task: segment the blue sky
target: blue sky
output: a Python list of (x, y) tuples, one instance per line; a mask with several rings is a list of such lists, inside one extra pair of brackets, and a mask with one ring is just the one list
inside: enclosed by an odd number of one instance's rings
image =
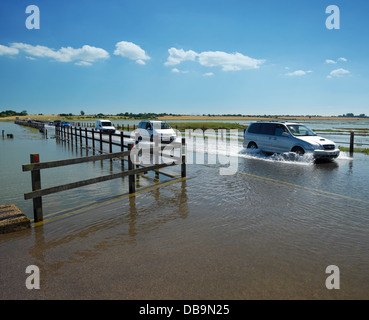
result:
[[(90, 0), (66, 1), (45, 0), (41, 1), (1, 0), (0, 8), (0, 110), (26, 110), (32, 114), (48, 114), (69, 113), (78, 114), (82, 110), (87, 114), (104, 113), (145, 112), (185, 114), (251, 114), (337, 115), (351, 112), (357, 114), (369, 112), (369, 2), (365, 0), (278, 0), (181, 0), (98, 1)], [(25, 22), (30, 15), (25, 12), (28, 5), (36, 5), (40, 11), (40, 29), (27, 29)], [(335, 4), (340, 10), (340, 29), (328, 29), (326, 7)]]

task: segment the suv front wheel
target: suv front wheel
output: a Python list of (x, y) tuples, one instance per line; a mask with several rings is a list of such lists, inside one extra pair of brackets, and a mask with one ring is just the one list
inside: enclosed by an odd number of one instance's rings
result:
[(300, 156), (304, 155), (305, 151), (303, 148), (299, 147), (295, 147), (290, 150)]
[(256, 144), (257, 143), (251, 142), (250, 142), (247, 147), (249, 149), (257, 149), (258, 148)]

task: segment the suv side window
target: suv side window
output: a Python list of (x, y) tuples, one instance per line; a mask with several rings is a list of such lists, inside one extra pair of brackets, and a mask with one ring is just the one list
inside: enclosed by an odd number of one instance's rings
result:
[(263, 123), (261, 124), (261, 128), (260, 132), (261, 134), (270, 135), (274, 135), (276, 127), (276, 124), (270, 123)]
[(252, 123), (248, 129), (248, 132), (251, 133), (260, 133), (260, 125), (262, 124), (258, 123), (253, 123), (253, 125)]
[(144, 127), (148, 130), (151, 130), (151, 126), (150, 122), (147, 122), (146, 125), (146, 127)]
[(282, 124), (278, 124), (276, 125), (275, 134), (277, 136), (283, 136), (281, 135), (285, 132), (289, 133), (288, 132), (287, 128), (283, 125)]

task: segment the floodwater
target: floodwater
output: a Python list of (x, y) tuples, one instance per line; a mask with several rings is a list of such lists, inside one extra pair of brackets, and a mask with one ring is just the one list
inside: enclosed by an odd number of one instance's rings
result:
[[(356, 153), (352, 159), (344, 152), (334, 162), (316, 163), (308, 158), (290, 159), (289, 155), (269, 156), (257, 152), (247, 153), (240, 142), (225, 145), (209, 139), (203, 150), (194, 146), (189, 138), (187, 144), (187, 179), (171, 179), (162, 175), (159, 182), (149, 174), (139, 177), (138, 192), (132, 196), (127, 195), (127, 179), (119, 179), (43, 197), (45, 221), (40, 225), (33, 225), (31, 230), (0, 235), (0, 298), (5, 299), (369, 299), (369, 201), (368, 192), (369, 170), (369, 156)], [(23, 201), (23, 193), (31, 191), (30, 172), (21, 172), (21, 165), (29, 162), (29, 154), (37, 152), (44, 161), (91, 155), (91, 151), (57, 141), (50, 136), (46, 139), (37, 131), (0, 121), (0, 129), (14, 134), (14, 139), (0, 140), (1, 190), (0, 204), (16, 203), (26, 215), (32, 218), (32, 200)], [(46, 187), (121, 170), (120, 162), (100, 162), (56, 169), (42, 175), (42, 186)], [(26, 275), (25, 270), (28, 265), (36, 265), (40, 268), (41, 290), (28, 290), (25, 285)], [(340, 273), (339, 289), (328, 290), (325, 285), (327, 277), (326, 268), (331, 265), (338, 266)], [(237, 167), (232, 174), (220, 174), (227, 165)], [(167, 170), (178, 174), (180, 169), (175, 166)]]

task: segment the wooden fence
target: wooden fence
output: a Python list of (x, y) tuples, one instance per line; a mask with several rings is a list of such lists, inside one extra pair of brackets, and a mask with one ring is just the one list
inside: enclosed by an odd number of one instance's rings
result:
[[(78, 143), (78, 140), (88, 146), (88, 141), (92, 139), (92, 147), (95, 148), (95, 142), (99, 144), (101, 154), (103, 151), (103, 143), (109, 143), (109, 153), (83, 157), (46, 162), (40, 162), (40, 158), (39, 154), (30, 154), (30, 164), (22, 165), (22, 170), (31, 172), (32, 191), (24, 194), (24, 200), (33, 199), (34, 222), (38, 222), (43, 220), (42, 197), (51, 194), (85, 186), (128, 176), (129, 178), (129, 193), (135, 193), (135, 175), (150, 171), (154, 171), (158, 174), (163, 173), (158, 170), (162, 168), (181, 164), (181, 177), (186, 177), (185, 140), (183, 137), (181, 142), (172, 142), (169, 149), (181, 149), (179, 158), (162, 152), (169, 147), (159, 144), (158, 139), (155, 139), (155, 144), (150, 146), (150, 153), (155, 154), (155, 164), (145, 165), (138, 163), (138, 156), (141, 149), (137, 146), (138, 140), (133, 143), (124, 144), (124, 137), (130, 137), (129, 135), (109, 133), (109, 141), (101, 139), (103, 134), (99, 131), (99, 139), (95, 139), (95, 131), (85, 129), (69, 127), (56, 127), (56, 136), (67, 141)], [(123, 161), (128, 161), (128, 170), (124, 170), (124, 164), (122, 167), (122, 171), (115, 173), (85, 180), (70, 183), (48, 188), (41, 189), (41, 179), (40, 170), (90, 162), (109, 159), (119, 158)], [(158, 163), (159, 157), (167, 157), (173, 161), (163, 163)], [(121, 152), (112, 152), (112, 145), (120, 145)], [(121, 137), (119, 143), (111, 141), (113, 136)], [(88, 133), (92, 134), (90, 137)]]
[[(86, 126), (82, 130), (82, 127), (63, 126), (55, 126), (55, 134), (57, 138), (62, 139), (72, 142), (83, 144), (87, 147), (89, 147), (89, 142), (91, 139), (91, 146), (93, 150), (97, 149), (102, 152), (104, 143), (109, 145), (109, 153), (112, 153), (113, 145), (120, 146), (122, 152), (126, 148), (129, 146), (123, 142), (125, 138), (131, 138), (131, 134), (124, 134), (123, 130), (119, 134), (110, 132), (107, 134), (102, 133), (104, 132), (94, 130), (93, 128), (89, 130)], [(113, 141), (113, 137), (119, 137), (119, 142)], [(135, 143), (136, 145), (138, 142), (138, 134)], [(108, 141), (102, 138), (108, 136)], [(98, 149), (96, 144), (98, 144)]]

